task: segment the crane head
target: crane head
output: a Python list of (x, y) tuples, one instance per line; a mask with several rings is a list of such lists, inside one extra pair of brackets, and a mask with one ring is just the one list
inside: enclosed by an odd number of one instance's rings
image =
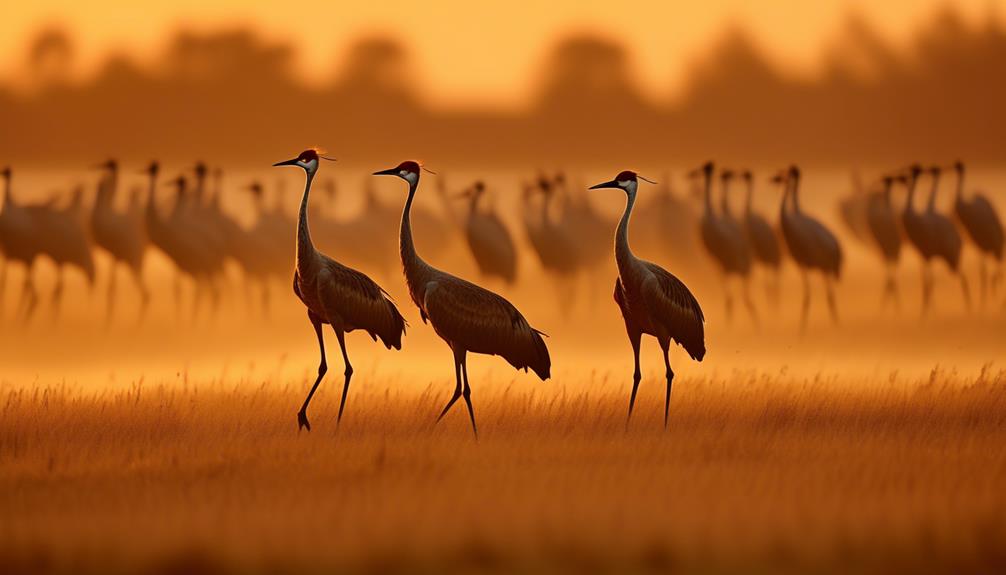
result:
[(1, 170), (0, 171), (0, 176), (1, 176), (5, 179), (10, 179), (12, 172), (10, 166), (6, 166)]
[(395, 176), (407, 181), (410, 185), (414, 185), (418, 184), (420, 169), (430, 173), (434, 173), (415, 161), (408, 160), (401, 163), (396, 167), (374, 172), (373, 175), (386, 175)]
[(958, 173), (963, 173), (964, 171), (964, 165), (962, 161), (960, 160), (956, 160), (951, 166), (951, 168), (955, 170)]
[(734, 171), (727, 169), (721, 171), (720, 177), (724, 181), (728, 181), (732, 179), (735, 175)]
[(253, 182), (249, 184), (246, 188), (248, 190), (256, 197), (261, 197), (264, 191), (261, 183), (257, 181), (253, 181)]
[(193, 168), (194, 173), (197, 179), (201, 180), (205, 178), (207, 174), (208, 169), (205, 163), (201, 161), (198, 161)]
[(633, 193), (638, 185), (638, 179), (654, 184), (657, 183), (647, 179), (632, 171), (627, 170), (620, 173), (611, 181), (600, 183), (590, 187), (589, 189), (614, 188), (622, 189), (629, 193)]
[(787, 169), (783, 169), (778, 171), (775, 175), (770, 178), (770, 181), (775, 184), (781, 184), (785, 182), (789, 173)]
[(751, 171), (749, 170), (744, 170), (740, 173), (740, 177), (748, 184), (752, 183), (753, 179), (753, 175)]
[(319, 159), (324, 159), (330, 161), (337, 161), (333, 158), (330, 158), (322, 155), (315, 149), (306, 149), (298, 157), (273, 164), (274, 167), (283, 166), (298, 166), (305, 170), (307, 173), (312, 175), (317, 172), (319, 164)]
[(179, 193), (179, 194), (183, 194), (186, 190), (187, 185), (187, 181), (184, 175), (180, 175), (175, 178), (169, 181), (168, 185), (175, 187)]
[(147, 168), (140, 173), (146, 174), (152, 176), (156, 176), (159, 172), (159, 165), (157, 161), (152, 161)]
[(714, 165), (712, 161), (708, 161), (698, 167), (692, 170), (687, 174), (687, 178), (694, 178), (700, 175), (705, 175), (707, 178), (711, 175), (714, 169)]
[(936, 165), (929, 167), (928, 171), (931, 175), (935, 176), (939, 176), (941, 174), (942, 170), (943, 169), (939, 166), (934, 166)]
[(104, 162), (98, 164), (93, 167), (96, 169), (114, 171), (118, 169), (118, 162), (114, 159), (110, 158)]

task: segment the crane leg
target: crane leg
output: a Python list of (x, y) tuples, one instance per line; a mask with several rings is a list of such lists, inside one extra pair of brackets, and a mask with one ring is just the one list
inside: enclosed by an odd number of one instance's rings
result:
[(665, 340), (660, 342), (663, 354), (664, 363), (665, 363), (666, 388), (664, 418), (664, 427), (667, 429), (669, 417), (669, 404), (671, 393), (674, 374), (670, 365), (669, 358), (669, 340)]
[(927, 316), (930, 308), (931, 295), (933, 286), (931, 271), (928, 262), (924, 264), (922, 271), (922, 313), (923, 317)]
[(987, 260), (983, 255), (980, 259), (979, 270), (979, 277), (980, 285), (979, 289), (980, 305), (983, 309), (986, 304), (988, 293), (988, 279)]
[(345, 406), (351, 379), (353, 373), (353, 369), (348, 356), (345, 343), (345, 333), (337, 329), (335, 331), (340, 346), (344, 361), (345, 368), (344, 375), (345, 377), (343, 390), (338, 414), (337, 425), (341, 423), (341, 420)]
[(117, 265), (115, 259), (111, 260), (109, 275), (109, 281), (106, 300), (106, 315), (105, 320), (106, 326), (111, 323), (113, 316), (115, 304), (116, 285), (117, 277)]
[(139, 322), (142, 322), (149, 307), (150, 299), (150, 292), (143, 280), (141, 268), (131, 268), (131, 274), (140, 296)]
[(25, 276), (22, 288), (21, 301), (19, 305), (22, 315), (22, 321), (26, 323), (32, 318), (38, 299), (37, 292), (34, 285), (33, 274), (34, 263), (26, 265)]
[(307, 409), (311, 400), (327, 371), (327, 365), (321, 319), (309, 311), (308, 316), (314, 328), (318, 340), (320, 352), (320, 360), (317, 378), (307, 396), (301, 408), (298, 413), (298, 432), (305, 427), (310, 433), (311, 427), (307, 415)]
[(467, 369), (466, 352), (462, 352), (461, 359), (461, 364), (464, 383), (463, 391), (462, 395), (466, 403), (472, 426), (473, 433), (477, 441), (478, 438), (478, 434), (473, 407), (471, 401), (471, 391), (468, 380)]
[(839, 323), (838, 309), (834, 291), (834, 283), (831, 277), (825, 274), (824, 282), (825, 280), (826, 296), (832, 321), (835, 325)]
[(58, 318), (60, 314), (62, 297), (64, 288), (64, 269), (62, 265), (58, 265), (56, 272), (56, 282), (52, 292), (51, 303), (53, 317)]
[(6, 285), (8, 264), (6, 259), (2, 259), (0, 262), (0, 317), (3, 317), (4, 301), (4, 297)]
[(801, 320), (801, 333), (806, 331), (809, 316), (810, 304), (810, 290), (808, 274), (805, 270), (802, 270), (803, 299), (802, 303)]
[(463, 391), (461, 362), (460, 358), (466, 352), (460, 352), (454, 351), (454, 357), (456, 376), (456, 387), (453, 395), (441, 412), (437, 418), (436, 422), (439, 423), (442, 418), (446, 415), (451, 408), (461, 396)]
[(730, 284), (730, 275), (723, 275), (723, 285), (725, 301), (725, 314), (728, 325), (733, 323), (733, 313), (734, 307), (733, 296)]
[(966, 274), (961, 271), (958, 272), (959, 275), (962, 291), (963, 298), (967, 311), (971, 312), (972, 308), (972, 303), (970, 289)]
[(634, 362), (633, 383), (626, 422), (626, 430), (628, 428), (635, 402), (639, 384), (641, 380), (640, 359), (640, 355), (641, 333), (637, 332), (633, 333), (629, 333), (629, 338), (632, 346), (634, 357)]
[(745, 276), (742, 280), (742, 286), (743, 292), (742, 292), (744, 303), (752, 321), (755, 326), (760, 325), (759, 317), (750, 293), (750, 280), (749, 276)]

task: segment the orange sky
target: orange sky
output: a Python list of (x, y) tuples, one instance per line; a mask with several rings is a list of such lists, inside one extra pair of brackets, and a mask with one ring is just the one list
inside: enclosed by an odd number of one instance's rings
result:
[[(482, 104), (506, 106), (519, 104), (527, 95), (542, 58), (562, 32), (587, 30), (618, 38), (629, 48), (638, 80), (655, 97), (675, 91), (687, 66), (715, 40), (727, 24), (740, 23), (751, 31), (769, 54), (795, 71), (812, 72), (820, 54), (828, 48), (850, 9), (858, 11), (900, 45), (946, 1), (922, 0), (845, 1), (841, 0), (763, 0), (647, 1), (551, 0), (547, 2), (521, 2), (498, 0), (382, 0), (378, 2), (214, 0), (123, 1), (119, 0), (44, 0), (36, 2), (3, 2), (0, 8), (0, 74), (10, 77), (18, 71), (24, 56), (24, 43), (39, 26), (57, 21), (74, 28), (79, 49), (79, 73), (85, 74), (110, 51), (123, 50), (147, 59), (155, 57), (172, 31), (184, 26), (206, 29), (223, 25), (248, 24), (272, 39), (293, 39), (299, 47), (298, 64), (305, 79), (324, 79), (336, 70), (343, 48), (355, 38), (369, 32), (387, 32), (401, 37), (412, 50), (414, 62), (424, 81), (421, 91), (433, 105)], [(1001, 15), (1006, 0), (956, 0), (952, 3), (972, 23), (994, 9)]]

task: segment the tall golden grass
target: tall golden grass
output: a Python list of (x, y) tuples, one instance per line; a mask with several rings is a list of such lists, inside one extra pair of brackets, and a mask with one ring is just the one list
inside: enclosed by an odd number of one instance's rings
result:
[(74, 387), (6, 386), (0, 398), (0, 573), (92, 572), (99, 573), (515, 571), (617, 572), (662, 571), (1002, 572), (1006, 562), (1006, 373), (988, 368), (972, 378), (936, 370), (927, 378), (909, 380), (896, 375), (872, 381), (741, 372), (720, 379), (682, 378), (676, 381), (669, 430), (661, 428), (662, 377), (646, 373), (634, 420), (626, 431), (627, 381), (604, 374), (584, 375), (574, 388), (501, 380), (473, 388), (483, 438), (474, 441), (462, 406), (435, 427), (432, 420), (454, 384), (444, 380), (424, 389), (393, 379), (364, 381), (354, 387), (342, 427), (335, 426), (339, 383), (332, 379), (311, 408), (314, 432), (298, 433), (294, 414), (310, 381), (227, 380), (201, 384), (135, 385), (128, 389), (95, 391)]

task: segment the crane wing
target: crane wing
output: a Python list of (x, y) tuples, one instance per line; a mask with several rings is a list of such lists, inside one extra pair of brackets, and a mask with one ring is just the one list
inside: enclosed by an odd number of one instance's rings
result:
[(701, 361), (705, 354), (704, 335), (704, 316), (699, 304), (686, 285), (677, 278), (659, 266), (650, 262), (642, 262), (651, 275), (642, 285), (642, 295), (648, 307), (660, 323), (668, 332), (673, 340), (682, 345), (692, 358)]
[(406, 324), (405, 320), (388, 294), (375, 282), (366, 275), (326, 258), (317, 280), (319, 300), (328, 315), (341, 317), (349, 326), (367, 331), (375, 340), (379, 337), (388, 348), (401, 349), (401, 336), (405, 333)]
[(459, 278), (446, 275), (427, 284), (423, 305), (424, 310), (437, 333), (449, 343), (462, 345), (466, 349), (473, 352), (501, 356), (517, 369), (532, 369), (542, 380), (550, 376), (550, 358), (540, 332), (532, 327), (518, 310), (503, 297)]

